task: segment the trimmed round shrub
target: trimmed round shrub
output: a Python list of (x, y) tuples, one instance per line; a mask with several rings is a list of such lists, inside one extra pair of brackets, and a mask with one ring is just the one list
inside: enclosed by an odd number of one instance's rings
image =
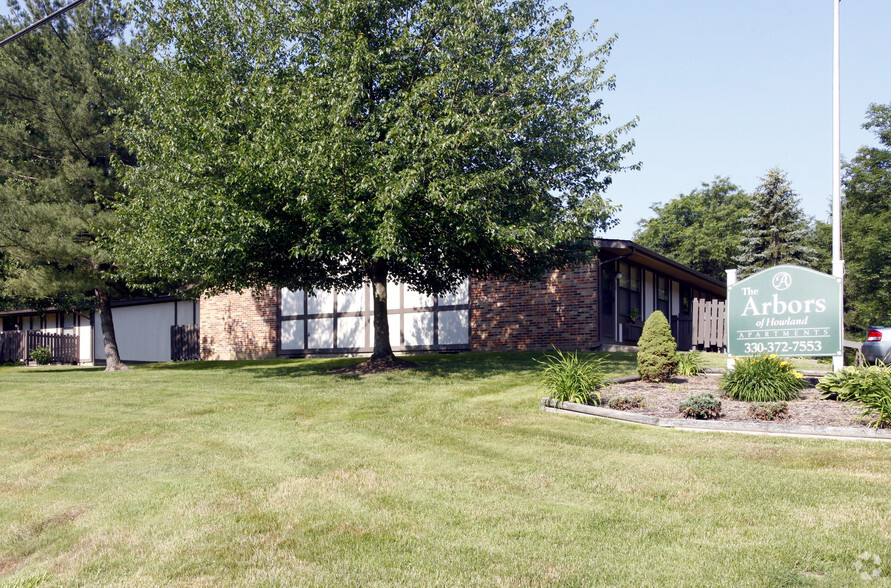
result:
[(671, 333), (669, 324), (664, 314), (657, 310), (647, 319), (638, 342), (639, 351), (637, 355), (638, 367), (638, 373), (643, 380), (659, 382), (668, 380), (676, 370), (679, 359), (676, 342)]
[(30, 352), (30, 359), (36, 362), (37, 365), (47, 365), (51, 363), (52, 359), (52, 350), (48, 347), (37, 347)]
[(716, 419), (720, 417), (722, 401), (709, 392), (704, 392), (689, 397), (681, 402), (679, 406), (679, 410), (686, 418), (705, 419)]
[(583, 357), (577, 352), (564, 352), (557, 350), (555, 355), (546, 355), (543, 361), (535, 360), (543, 366), (544, 386), (554, 400), (558, 402), (571, 402), (579, 404), (589, 404), (600, 405), (602, 398), (598, 390), (606, 382), (602, 366), (603, 358), (596, 358), (589, 355)]
[(735, 368), (722, 376), (719, 386), (731, 399), (750, 402), (770, 402), (791, 400), (800, 398), (800, 391), (808, 385), (802, 374), (794, 369), (792, 364), (772, 354), (737, 359)]

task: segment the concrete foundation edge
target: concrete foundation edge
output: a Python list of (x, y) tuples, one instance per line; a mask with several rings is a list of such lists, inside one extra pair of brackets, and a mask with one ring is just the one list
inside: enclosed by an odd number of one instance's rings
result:
[(736, 433), (857, 440), (866, 440), (891, 441), (891, 430), (867, 428), (788, 425), (773, 423), (725, 422), (655, 417), (616, 410), (567, 402), (557, 402), (547, 396), (541, 400), (541, 409), (551, 412), (594, 417), (635, 424), (683, 430), (689, 430)]

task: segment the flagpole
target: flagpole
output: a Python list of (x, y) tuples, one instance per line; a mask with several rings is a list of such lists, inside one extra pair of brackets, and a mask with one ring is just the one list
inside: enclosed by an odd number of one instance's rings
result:
[[(834, 18), (833, 76), (833, 188), (832, 211), (832, 275), (844, 279), (844, 262), (841, 256), (841, 166), (840, 143), (840, 6), (840, 0), (832, 0), (833, 4)], [(843, 357), (833, 357), (833, 367), (835, 371), (840, 370), (843, 365)]]

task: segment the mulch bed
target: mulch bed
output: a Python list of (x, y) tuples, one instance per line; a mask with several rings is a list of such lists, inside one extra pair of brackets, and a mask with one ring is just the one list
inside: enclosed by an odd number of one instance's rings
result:
[[(611, 384), (602, 390), (603, 400), (602, 406), (607, 407), (610, 398), (641, 396), (645, 399), (642, 408), (624, 409), (630, 412), (664, 418), (685, 418), (679, 410), (679, 403), (689, 396), (703, 392), (711, 392), (722, 400), (721, 421), (737, 421), (764, 422), (748, 414), (751, 403), (732, 400), (724, 397), (718, 387), (720, 376), (710, 374), (690, 377), (677, 376), (665, 383), (654, 383), (639, 381)], [(802, 399), (789, 401), (787, 414), (776, 420), (784, 424), (826, 426), (867, 426), (860, 419), (860, 409), (858, 403), (844, 403), (820, 398), (822, 393), (813, 387), (814, 381), (811, 386), (801, 391)]]

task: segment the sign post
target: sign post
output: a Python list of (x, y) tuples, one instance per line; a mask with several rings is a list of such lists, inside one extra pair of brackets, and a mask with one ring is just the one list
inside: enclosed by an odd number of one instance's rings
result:
[(728, 284), (727, 313), (728, 353), (732, 356), (754, 356), (764, 354), (775, 354), (779, 356), (831, 356), (841, 361), (843, 354), (842, 278), (825, 274), (806, 268), (789, 265), (781, 265), (762, 271), (736, 283)]

